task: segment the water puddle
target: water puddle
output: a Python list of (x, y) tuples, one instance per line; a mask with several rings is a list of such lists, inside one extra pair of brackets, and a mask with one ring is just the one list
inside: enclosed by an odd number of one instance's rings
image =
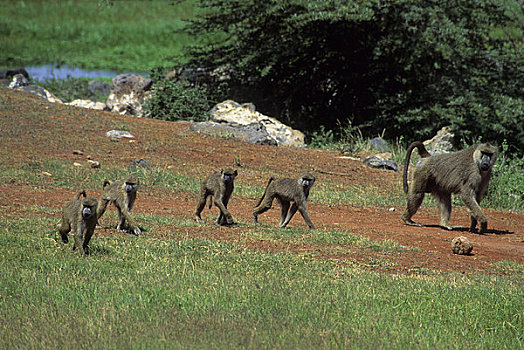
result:
[[(35, 80), (42, 80), (55, 78), (56, 79), (67, 79), (68, 76), (75, 78), (89, 78), (108, 77), (112, 78), (115, 76), (124, 72), (117, 72), (108, 70), (93, 70), (83, 69), (66, 65), (41, 65), (39, 66), (33, 66), (25, 67), (31, 78)], [(143, 76), (149, 76), (149, 74), (137, 73)], [(132, 73), (130, 72), (125, 72), (126, 73)]]

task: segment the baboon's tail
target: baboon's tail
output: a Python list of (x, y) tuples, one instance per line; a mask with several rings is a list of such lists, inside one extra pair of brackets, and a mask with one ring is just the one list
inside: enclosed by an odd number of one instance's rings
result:
[(272, 181), (275, 180), (275, 177), (271, 176), (269, 179), (266, 187), (263, 194), (258, 203), (256, 206), (257, 207), (261, 204), (266, 195), (267, 191), (267, 189)]
[(83, 191), (80, 191), (76, 194), (74, 198), (77, 200), (80, 200), (80, 197), (83, 196), (84, 198), (88, 196), (87, 195), (85, 191), (86, 190), (81, 190)]
[(410, 160), (413, 149), (417, 148), (419, 154), (421, 158), (426, 158), (431, 156), (431, 155), (427, 150), (422, 142), (418, 141), (415, 141), (408, 147), (404, 164), (403, 179), (403, 190), (407, 195), (408, 189), (407, 174)]

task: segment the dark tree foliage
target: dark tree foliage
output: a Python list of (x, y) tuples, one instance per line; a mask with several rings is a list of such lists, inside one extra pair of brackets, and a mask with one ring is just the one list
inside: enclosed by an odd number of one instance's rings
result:
[(393, 0), (389, 1), (367, 0), (340, 1), (332, 0), (199, 0), (203, 13), (185, 28), (197, 37), (214, 38), (213, 44), (190, 47), (188, 53), (193, 67), (217, 67), (227, 65), (231, 70), (231, 87), (235, 98), (254, 102), (260, 111), (306, 131), (316, 130), (321, 124), (332, 130), (338, 123), (359, 127), (366, 136), (375, 136), (385, 128), (387, 137), (404, 136), (408, 141), (427, 137), (443, 126), (451, 125), (459, 139), (502, 142), (506, 138), (514, 151), (524, 151), (524, 17), (521, 2), (517, 0), (477, 0), (423, 1)]

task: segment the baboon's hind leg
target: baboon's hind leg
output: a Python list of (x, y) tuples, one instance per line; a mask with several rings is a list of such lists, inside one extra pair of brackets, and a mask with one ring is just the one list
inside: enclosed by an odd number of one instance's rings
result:
[(421, 227), (425, 225), (418, 223), (414, 222), (411, 218), (416, 213), (423, 201), (425, 195), (422, 191), (421, 193), (411, 193), (408, 195), (407, 206), (402, 216), (402, 219), (406, 225)]

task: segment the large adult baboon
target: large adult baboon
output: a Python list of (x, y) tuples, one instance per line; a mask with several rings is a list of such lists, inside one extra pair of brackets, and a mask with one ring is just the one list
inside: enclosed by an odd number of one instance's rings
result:
[[(440, 226), (450, 230), (454, 229), (449, 222), (451, 211), (451, 194), (458, 194), (461, 199), (471, 212), (471, 220), (470, 231), (474, 231), (478, 221), (480, 224), (479, 234), (487, 231), (487, 220), (482, 211), (479, 204), (486, 193), (492, 173), (492, 169), (497, 157), (497, 148), (488, 143), (479, 144), (456, 152), (431, 156), (422, 143), (417, 141), (411, 144), (408, 149), (405, 161), (403, 177), (403, 185), (404, 191), (407, 195), (407, 206), (402, 216), (402, 220), (408, 225), (422, 226), (411, 219), (422, 203), (425, 193), (431, 193), (439, 203), (440, 211)], [(413, 170), (413, 179), (409, 188), (407, 181), (407, 171), (413, 148), (417, 148), (422, 158), (422, 164)]]
[(129, 176), (125, 181), (112, 182), (108, 180), (104, 180), (103, 189), (100, 199), (100, 206), (98, 212), (98, 219), (103, 215), (109, 202), (114, 204), (118, 211), (119, 223), (116, 229), (121, 232), (127, 232), (129, 231), (136, 235), (141, 235), (141, 230), (135, 220), (131, 217), (130, 212), (133, 206), (137, 196), (137, 191), (140, 185), (140, 180), (133, 176)]
[[(68, 234), (71, 230), (74, 237), (74, 243), (73, 250), (78, 249), (82, 255), (89, 253), (88, 246), (90, 240), (94, 232), (97, 221), (97, 217), (96, 215), (98, 203), (95, 198), (87, 196), (85, 191), (78, 192), (72, 201), (66, 202), (63, 207), (61, 221), (58, 227), (58, 231), (64, 243), (68, 243)], [(81, 195), (85, 198), (80, 199)]]
[[(309, 173), (301, 173), (298, 178), (278, 178), (270, 177), (264, 193), (257, 205), (253, 210), (253, 221), (256, 226), (258, 222), (258, 216), (271, 208), (273, 200), (276, 198), (281, 206), (281, 219), (279, 227), (284, 229), (298, 209), (310, 229), (315, 229), (308, 214), (306, 207), (306, 201), (309, 195), (310, 190), (315, 181), (315, 176)], [(290, 208), (291, 201), (293, 203)]]
[(234, 224), (232, 216), (227, 207), (229, 200), (234, 189), (234, 181), (239, 172), (230, 168), (220, 170), (220, 172), (215, 172), (202, 181), (200, 195), (196, 210), (195, 211), (195, 218), (197, 222), (202, 223), (204, 222), (201, 217), (201, 213), (205, 206), (207, 198), (210, 197), (209, 202), (209, 207), (211, 210), (212, 200), (214, 197), (214, 204), (218, 207), (220, 211), (215, 223), (218, 225), (230, 225)]

